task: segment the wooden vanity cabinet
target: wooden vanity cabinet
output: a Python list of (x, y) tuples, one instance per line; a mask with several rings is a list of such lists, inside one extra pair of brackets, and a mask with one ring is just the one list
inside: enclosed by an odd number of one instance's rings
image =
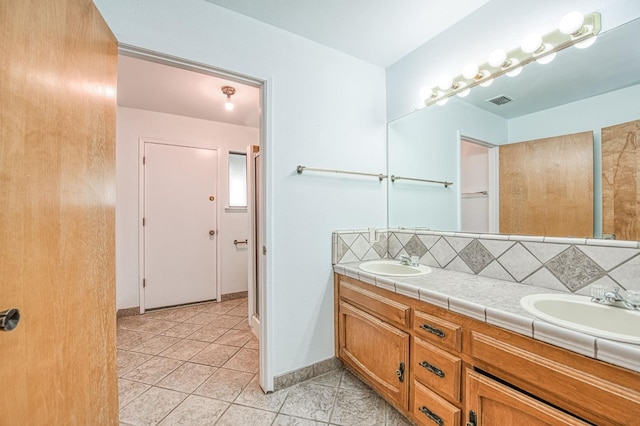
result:
[(561, 425), (582, 425), (586, 424), (627, 426), (640, 424), (640, 373), (593, 359), (450, 311), (413, 298), (408, 297), (335, 273), (336, 354), (345, 364), (400, 411), (417, 424), (430, 426)]

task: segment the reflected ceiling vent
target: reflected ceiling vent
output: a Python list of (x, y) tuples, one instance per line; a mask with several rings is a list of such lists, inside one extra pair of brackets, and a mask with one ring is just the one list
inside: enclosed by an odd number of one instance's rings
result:
[(506, 95), (500, 95), (498, 96), (487, 100), (487, 102), (489, 102), (499, 106), (513, 101), (514, 99)]

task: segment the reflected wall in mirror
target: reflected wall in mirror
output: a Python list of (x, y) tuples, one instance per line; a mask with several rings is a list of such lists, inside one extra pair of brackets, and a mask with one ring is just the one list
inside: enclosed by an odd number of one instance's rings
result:
[[(603, 234), (602, 136), (604, 128), (640, 119), (640, 109), (637, 104), (640, 94), (640, 44), (635, 42), (640, 31), (640, 20), (635, 20), (599, 35), (597, 42), (587, 50), (571, 48), (559, 52), (553, 63), (547, 65), (533, 64), (526, 65), (517, 79), (501, 76), (489, 87), (477, 87), (464, 99), (453, 97), (446, 106), (431, 106), (390, 122), (388, 126), (388, 174), (455, 182), (447, 188), (439, 185), (402, 181), (388, 183), (388, 213), (389, 227), (427, 228), (444, 231), (474, 231), (462, 229), (461, 139), (469, 139), (495, 148), (489, 149), (489, 162), (493, 161), (488, 193), (490, 197), (489, 209), (494, 211), (490, 221), (499, 222), (498, 146), (583, 132), (593, 132), (593, 178), (592, 231), (594, 237), (601, 238)], [(486, 101), (502, 95), (514, 100), (502, 105), (496, 105)], [(571, 230), (553, 230), (551, 236), (575, 236)], [(544, 205), (534, 205), (541, 200), (526, 199), (532, 209), (544, 209)], [(531, 235), (532, 231), (509, 229), (508, 233)], [(619, 191), (626, 187), (626, 179), (618, 179)], [(635, 180), (632, 184), (634, 191), (637, 186)], [(560, 160), (568, 163), (569, 157)]]

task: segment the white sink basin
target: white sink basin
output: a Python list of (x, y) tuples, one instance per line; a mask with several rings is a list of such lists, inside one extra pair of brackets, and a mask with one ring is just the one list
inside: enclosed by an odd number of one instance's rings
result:
[(590, 297), (568, 294), (540, 294), (526, 296), (522, 298), (520, 303), (525, 310), (538, 318), (557, 325), (595, 336), (628, 343), (640, 344), (640, 312), (591, 302)]
[(374, 260), (360, 264), (359, 268), (364, 271), (379, 275), (392, 276), (416, 276), (428, 274), (432, 269), (424, 265), (413, 266), (401, 264), (398, 260)]

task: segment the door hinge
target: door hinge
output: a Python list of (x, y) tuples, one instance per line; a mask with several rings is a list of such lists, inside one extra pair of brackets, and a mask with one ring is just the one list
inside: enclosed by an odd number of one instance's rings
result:
[(146, 279), (143, 279), (143, 288), (146, 288)]
[(142, 163), (144, 166), (146, 163), (146, 156), (143, 156)]
[(262, 254), (265, 255), (267, 254), (267, 250), (266, 246), (263, 246), (262, 249)]
[(144, 217), (142, 220), (142, 226), (145, 226), (145, 222), (146, 222)]

